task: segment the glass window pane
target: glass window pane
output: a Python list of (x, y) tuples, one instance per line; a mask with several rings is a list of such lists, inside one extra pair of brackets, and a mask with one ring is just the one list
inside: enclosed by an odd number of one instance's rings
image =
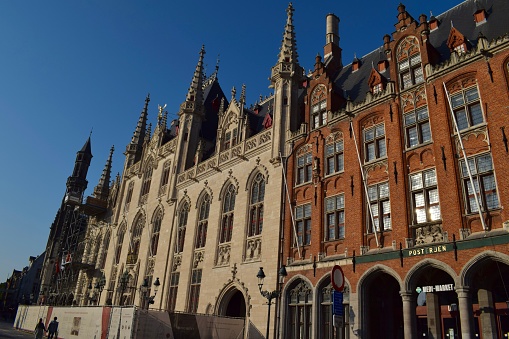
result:
[(455, 112), (456, 121), (458, 126), (458, 128), (460, 131), (464, 129), (468, 128), (468, 123), (465, 108), (461, 108), (460, 110), (456, 111)]
[(327, 158), (327, 167), (328, 171), (327, 174), (330, 174), (335, 172), (335, 161), (334, 157), (329, 157), (331, 158)]
[(421, 192), (419, 193), (414, 194), (414, 202), (416, 208), (425, 206), (425, 204), (424, 193)]
[(413, 111), (412, 113), (408, 114), (407, 113), (404, 117), (404, 122), (405, 126), (410, 125), (416, 122), (416, 116)]
[(343, 171), (344, 167), (344, 163), (343, 154), (338, 154), (337, 159), (337, 171)]
[(366, 145), (366, 161), (370, 161), (375, 159), (375, 145), (372, 143)]
[(304, 217), (309, 217), (311, 214), (311, 205), (309, 204), (305, 205), (304, 206)]
[(422, 223), (427, 222), (426, 213), (425, 208), (421, 207), (422, 208), (417, 208), (415, 209), (416, 219), (416, 223)]
[(379, 213), (378, 206), (378, 204), (374, 203), (376, 204), (371, 204), (371, 212), (373, 216), (374, 217), (378, 217)]
[(312, 159), (312, 157), (311, 153), (309, 153), (305, 155), (305, 159), (307, 164), (311, 163)]
[(342, 194), (336, 197), (336, 204), (338, 209), (343, 208), (344, 208), (344, 195)]
[(334, 144), (329, 144), (327, 145), (326, 146), (326, 150), (325, 154), (328, 156), (334, 153)]
[(343, 142), (342, 140), (337, 142), (336, 143), (336, 149), (337, 153), (339, 151), (343, 151)]
[(429, 203), (431, 204), (435, 204), (439, 203), (438, 189), (435, 188), (435, 189), (430, 190), (428, 194), (429, 199)]
[(377, 186), (375, 185), (373, 186), (368, 187), (368, 192), (369, 200), (372, 201), (377, 200)]
[(473, 87), (471, 88), (466, 90), (465, 93), (466, 101), (469, 102), (479, 99), (479, 97), (477, 87)]
[(334, 198), (327, 198), (326, 201), (326, 211), (331, 211), (335, 209), (335, 202)]
[(385, 135), (384, 128), (384, 124), (381, 124), (376, 126), (376, 136), (379, 137)]
[(455, 108), (464, 104), (463, 96), (462, 93), (457, 94), (453, 95), (452, 95), (450, 99), (451, 99), (451, 103), (453, 108)]
[(416, 65), (420, 63), (421, 61), (421, 56), (420, 54), (417, 54), (413, 55), (410, 59), (410, 64), (412, 65)]
[(388, 182), (380, 184), (379, 185), (380, 198), (385, 198), (389, 196), (389, 187)]
[(406, 59), (402, 61), (399, 64), (399, 70), (401, 71), (408, 68), (409, 66), (409, 59)]
[(421, 125), (422, 142), (426, 142), (431, 141), (431, 134), (429, 122), (426, 122)]
[(435, 170), (432, 170), (424, 172), (424, 179), (425, 185), (426, 187), (433, 186), (437, 184)]
[(414, 126), (407, 129), (407, 131), (408, 137), (407, 135), (408, 141), (408, 147), (413, 147), (417, 145), (418, 145), (419, 141), (418, 139), (417, 128), (418, 127)]
[(411, 86), (412, 85), (411, 76), (409, 72), (403, 74), (402, 78), (403, 84), (403, 88), (407, 88)]
[(438, 205), (433, 205), (435, 206), (430, 206), (429, 211), (430, 209), (430, 221), (440, 220), (441, 218), (440, 206)]
[(475, 125), (483, 123), (483, 117), (481, 107), (479, 103), (478, 103), (469, 107), (471, 116), (472, 124), (473, 125)]
[(302, 206), (298, 206), (297, 208), (296, 206), (296, 217), (297, 219), (301, 219), (303, 216), (303, 208)]
[(422, 83), (424, 80), (423, 75), (423, 71), (421, 67), (419, 66), (418, 68), (414, 69), (414, 78), (415, 84)]
[(297, 162), (299, 167), (304, 165), (304, 158), (302, 155), (300, 158), (299, 156)]
[(374, 139), (374, 129), (368, 129), (370, 130), (365, 130), (364, 133), (364, 139), (365, 141), (369, 141)]
[(381, 139), (383, 140), (379, 140), (378, 143), (379, 157), (383, 157), (386, 156), (386, 148), (385, 139)]
[(428, 111), (426, 106), (420, 108), (416, 110), (417, 115), (417, 119), (420, 120), (427, 120), (428, 118)]
[(421, 173), (417, 173), (410, 176), (410, 178), (411, 190), (420, 189), (424, 186), (423, 185)]

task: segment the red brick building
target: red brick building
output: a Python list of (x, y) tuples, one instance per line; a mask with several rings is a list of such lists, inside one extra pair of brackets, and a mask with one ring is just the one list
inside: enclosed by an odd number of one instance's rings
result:
[[(284, 338), (429, 338), (500, 338), (509, 333), (509, 215), (503, 206), (509, 206), (509, 153), (506, 127), (509, 121), (509, 2), (505, 0), (468, 0), (436, 17), (421, 15), (415, 20), (402, 4), (398, 7), (394, 33), (384, 36), (382, 46), (344, 66), (339, 43), (339, 18), (332, 14), (327, 16), (326, 42), (323, 58), (318, 56), (300, 98), (302, 104), (290, 126), (299, 126), (289, 133), (290, 154), (286, 159), (288, 195), (286, 202), (282, 257), (288, 273), (281, 299), (281, 330)], [(346, 280), (343, 298), (342, 326), (334, 328), (330, 272), (335, 265), (341, 265)]]

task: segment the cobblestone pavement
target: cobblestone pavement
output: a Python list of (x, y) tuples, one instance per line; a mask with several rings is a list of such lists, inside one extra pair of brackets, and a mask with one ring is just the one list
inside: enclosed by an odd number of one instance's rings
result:
[(25, 331), (17, 330), (13, 327), (13, 323), (0, 320), (0, 338), (5, 339), (20, 339), (29, 338), (33, 339), (33, 334)]

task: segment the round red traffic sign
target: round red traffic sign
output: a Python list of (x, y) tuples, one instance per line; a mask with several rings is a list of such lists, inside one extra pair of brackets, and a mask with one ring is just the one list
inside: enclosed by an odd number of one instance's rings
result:
[(332, 270), (331, 273), (331, 280), (333, 288), (337, 291), (340, 292), (343, 290), (345, 281), (344, 277), (344, 273), (339, 265), (335, 265)]

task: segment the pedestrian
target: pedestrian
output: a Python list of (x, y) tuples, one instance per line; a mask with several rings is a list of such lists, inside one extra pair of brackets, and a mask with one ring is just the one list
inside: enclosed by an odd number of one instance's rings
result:
[(52, 339), (53, 338), (57, 339), (58, 335), (58, 324), (57, 317), (54, 317), (53, 322), (52, 320), (48, 326), (48, 339)]
[(36, 326), (34, 331), (35, 339), (42, 339), (45, 331), (46, 332), (47, 331), (46, 328), (45, 324), (43, 322), (42, 318), (40, 318), (39, 321)]

